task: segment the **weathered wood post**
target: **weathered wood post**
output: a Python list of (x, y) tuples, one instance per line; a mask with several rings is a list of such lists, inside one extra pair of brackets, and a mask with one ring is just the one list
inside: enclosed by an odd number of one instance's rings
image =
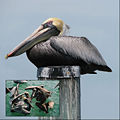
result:
[(43, 80), (47, 79), (48, 80), (59, 80), (60, 96), (60, 101), (59, 106), (60, 104), (60, 116), (58, 117), (41, 117), (38, 119), (52, 119), (50, 120), (57, 119), (75, 119), (77, 120), (81, 118), (81, 112), (80, 107), (81, 109), (80, 100), (80, 67), (78, 66), (62, 66), (60, 67), (49, 67), (39, 68), (37, 74), (38, 79), (41, 80), (41, 79)]

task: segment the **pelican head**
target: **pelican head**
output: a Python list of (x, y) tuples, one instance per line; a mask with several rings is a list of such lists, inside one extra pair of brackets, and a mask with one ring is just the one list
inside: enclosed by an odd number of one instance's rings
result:
[(5, 58), (7, 59), (9, 57), (17, 56), (25, 52), (32, 47), (38, 43), (48, 40), (49, 38), (53, 36), (57, 36), (63, 33), (64, 22), (60, 19), (56, 18), (49, 18), (49, 19), (42, 23), (40, 27), (37, 28), (39, 29), (37, 29), (28, 37), (23, 41), (8, 54), (7, 54)]

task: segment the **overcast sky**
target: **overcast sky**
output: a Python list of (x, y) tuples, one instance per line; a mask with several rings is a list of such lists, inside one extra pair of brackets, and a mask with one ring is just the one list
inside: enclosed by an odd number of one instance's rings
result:
[(119, 87), (119, 58), (118, 54), (119, 50), (119, 31), (118, 10), (119, 6), (118, 1), (120, 0), (58, 0), (13, 0), (0, 0), (0, 37), (1, 35), (0, 42), (1, 40), (0, 49), (0, 92), (1, 90), (0, 99), (0, 118), (5, 118), (5, 80), (12, 79), (10, 80), (17, 79), (23, 80), (26, 79), (37, 79), (36, 76), (37, 70), (35, 66), (27, 59), (26, 54), (21, 55), (17, 57), (11, 58), (7, 60), (4, 59), (4, 56), (14, 48), (18, 44), (33, 32), (42, 22), (50, 17), (57, 17), (61, 19), (70, 26), (71, 30), (70, 31), (70, 35), (77, 36), (84, 36), (88, 38), (98, 49), (102, 55), (109, 67), (111, 67), (113, 71), (112, 73), (100, 72), (96, 75), (85, 75), (81, 77), (81, 100), (82, 98), (81, 107), (82, 119), (114, 119), (118, 118), (119, 110), (118, 112), (119, 102), (118, 97)]

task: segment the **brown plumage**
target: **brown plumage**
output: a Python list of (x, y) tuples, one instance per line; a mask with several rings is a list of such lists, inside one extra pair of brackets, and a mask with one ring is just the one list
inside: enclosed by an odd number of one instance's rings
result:
[(16, 56), (26, 52), (27, 54), (28, 59), (38, 68), (40, 67), (55, 66), (80, 66), (81, 74), (91, 73), (95, 73), (96, 70), (111, 72), (112, 70), (108, 67), (106, 63), (97, 49), (87, 38), (83, 37), (63, 36), (62, 36), (65, 30), (64, 29), (69, 27), (63, 23), (63, 21), (57, 18), (51, 18), (47, 20), (36, 30), (36, 31), (17, 46), (13, 51), (8, 54), (7, 54), (6, 58)]

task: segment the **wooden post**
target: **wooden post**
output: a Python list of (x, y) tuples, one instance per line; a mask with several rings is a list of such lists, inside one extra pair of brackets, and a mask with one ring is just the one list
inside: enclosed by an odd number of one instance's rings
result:
[(59, 102), (60, 108), (60, 116), (58, 117), (41, 117), (38, 119), (51, 119), (49, 120), (58, 119), (73, 119), (77, 120), (81, 118), (81, 114), (80, 107), (81, 107), (80, 102), (80, 67), (78, 66), (63, 66), (61, 67), (49, 67), (39, 68), (37, 74), (38, 79), (41, 80), (41, 79), (44, 80), (44, 79), (51, 80), (56, 79), (54, 80), (59, 80), (60, 94), (60, 104)]

